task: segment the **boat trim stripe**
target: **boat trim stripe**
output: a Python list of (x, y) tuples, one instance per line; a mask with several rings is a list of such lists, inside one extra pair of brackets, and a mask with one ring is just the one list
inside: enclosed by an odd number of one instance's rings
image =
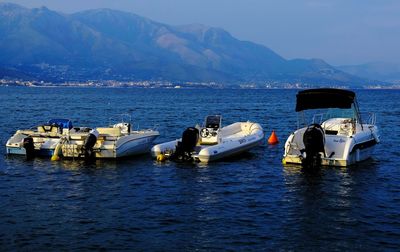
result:
[(358, 149), (362, 150), (373, 146), (377, 144), (377, 141), (374, 139), (370, 139), (372, 140), (369, 140), (365, 142), (359, 143), (355, 145), (354, 146), (351, 152), (349, 153), (352, 153), (356, 151)]

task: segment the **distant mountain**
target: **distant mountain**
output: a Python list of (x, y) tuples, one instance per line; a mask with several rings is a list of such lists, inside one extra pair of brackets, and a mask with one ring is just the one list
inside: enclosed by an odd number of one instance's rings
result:
[(379, 80), (387, 82), (396, 84), (400, 84), (400, 64), (390, 63), (378, 62), (369, 63), (358, 65), (354, 65), (338, 66), (337, 68), (344, 72), (357, 76), (364, 78), (367, 78), (373, 80)]
[(35, 77), (25, 73), (26, 72), (23, 72), (14, 68), (10, 68), (0, 67), (0, 78), (13, 79), (31, 79), (29, 80), (35, 79)]
[[(253, 43), (236, 39), (223, 29), (200, 25), (170, 26), (130, 13), (106, 9), (84, 11), (69, 15), (49, 10), (45, 7), (32, 9), (25, 8), (14, 4), (0, 3), (0, 69), (13, 69), (14, 74), (18, 72), (26, 76), (33, 76), (37, 78), (57, 81), (68, 80), (102, 79), (192, 81), (235, 83), (248, 82), (306, 83), (318, 85), (351, 85), (358, 86), (365, 84), (365, 80), (343, 72), (318, 59), (306, 60), (302, 59), (286, 60), (267, 47)], [(0, 78), (8, 75), (6, 71), (0, 71)]]

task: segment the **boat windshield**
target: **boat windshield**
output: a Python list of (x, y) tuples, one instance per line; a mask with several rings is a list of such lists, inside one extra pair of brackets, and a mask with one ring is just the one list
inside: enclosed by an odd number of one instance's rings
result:
[(358, 116), (355, 108), (353, 103), (352, 108), (344, 108), (346, 109), (340, 108), (317, 109), (316, 109), (301, 111), (298, 114), (298, 128), (307, 126), (314, 123), (321, 124), (325, 121), (332, 118), (350, 118), (356, 120), (358, 120)]
[(355, 119), (357, 118), (356, 115), (354, 108), (353, 107), (348, 109), (329, 108), (324, 115), (323, 119), (324, 121), (333, 118), (348, 118)]
[(221, 122), (221, 116), (217, 115), (213, 116), (207, 116), (206, 120), (205, 121), (205, 127), (207, 128), (211, 128), (216, 129), (220, 128)]

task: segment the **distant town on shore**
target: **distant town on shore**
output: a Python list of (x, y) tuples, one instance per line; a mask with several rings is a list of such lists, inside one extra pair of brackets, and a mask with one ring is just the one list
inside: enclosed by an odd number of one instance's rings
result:
[[(228, 88), (232, 89), (298, 89), (320, 87), (315, 84), (293, 83), (267, 82), (263, 84), (257, 83), (245, 83), (238, 85), (230, 85), (225, 83), (207, 82), (176, 82), (176, 83), (168, 81), (129, 81), (107, 80), (70, 81), (64, 82), (54, 82), (30, 80), (0, 79), (0, 86), (9, 86), (32, 87), (84, 87), (107, 88), (191, 88), (202, 89), (200, 88), (217, 89), (224, 89)], [(371, 84), (362, 87), (366, 89), (400, 89), (400, 84), (384, 85), (377, 84), (375, 85)], [(346, 88), (350, 89), (355, 87), (331, 84), (330, 86), (324, 85), (324, 87), (341, 88)]]

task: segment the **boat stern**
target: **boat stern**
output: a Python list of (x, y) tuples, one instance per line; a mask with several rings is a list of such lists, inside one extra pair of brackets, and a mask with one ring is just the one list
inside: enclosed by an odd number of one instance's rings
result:
[(180, 141), (180, 139), (176, 140), (175, 140), (159, 144), (155, 145), (151, 148), (151, 154), (153, 158), (157, 158), (160, 154), (164, 154), (168, 152), (174, 152), (178, 141)]

